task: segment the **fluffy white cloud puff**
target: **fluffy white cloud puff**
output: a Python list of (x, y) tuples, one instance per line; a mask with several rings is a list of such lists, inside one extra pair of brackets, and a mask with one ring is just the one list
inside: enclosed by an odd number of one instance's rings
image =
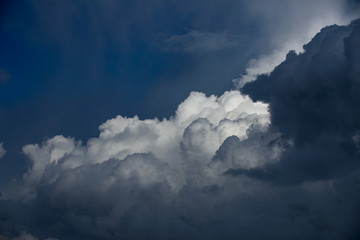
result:
[[(105, 122), (99, 127), (100, 133), (98, 137), (89, 139), (84, 146), (80, 141), (59, 135), (47, 140), (41, 144), (30, 144), (23, 147), (23, 151), (31, 161), (31, 167), (24, 176), (24, 184), (26, 188), (22, 190), (25, 198), (37, 196), (33, 189), (41, 184), (54, 182), (65, 170), (102, 163), (111, 160), (121, 161), (117, 175), (122, 177), (129, 178), (133, 175), (137, 175), (141, 184), (145, 185), (156, 182), (158, 178), (166, 178), (173, 190), (178, 190), (189, 181), (194, 172), (202, 171), (208, 174), (220, 174), (228, 168), (240, 166), (246, 168), (258, 166), (266, 163), (259, 156), (257, 149), (244, 147), (241, 151), (243, 158), (234, 158), (219, 169), (219, 163), (211, 163), (216, 152), (227, 138), (234, 136), (240, 141), (247, 139), (250, 133), (256, 131), (265, 132), (269, 123), (268, 105), (260, 102), (254, 102), (249, 98), (238, 91), (228, 91), (219, 97), (212, 95), (208, 97), (203, 93), (193, 92), (178, 107), (174, 116), (168, 119), (151, 119), (141, 120), (136, 116), (132, 118), (118, 116)], [(216, 165), (218, 171), (208, 170)], [(106, 184), (110, 185), (113, 180), (109, 179)]]

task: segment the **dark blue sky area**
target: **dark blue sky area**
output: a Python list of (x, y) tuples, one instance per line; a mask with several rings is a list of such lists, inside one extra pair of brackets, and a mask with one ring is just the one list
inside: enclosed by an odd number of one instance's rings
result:
[[(162, 117), (169, 116), (174, 110), (179, 102), (193, 89), (210, 93), (219, 93), (228, 88), (232, 78), (237, 77), (243, 66), (238, 62), (226, 67), (222, 73), (212, 73), (211, 65), (233, 61), (234, 46), (225, 46), (221, 49), (195, 49), (187, 52), (180, 43), (171, 50), (164, 49), (164, 42), (168, 36), (186, 34), (193, 29), (206, 33), (229, 30), (225, 28), (224, 18), (208, 13), (199, 13), (200, 10), (187, 4), (180, 6), (174, 2), (144, 5), (144, 1), (127, 1), (99, 4), (91, 4), (79, 1), (75, 2), (22, 1), (5, 4), (1, 24), (0, 48), (1, 54), (0, 65), (11, 77), (1, 87), (1, 95), (2, 110), (21, 113), (21, 108), (42, 108), (41, 119), (46, 115), (55, 116), (59, 121), (66, 120), (66, 112), (71, 110), (71, 117), (78, 113), (79, 117), (98, 118), (90, 128), (94, 129), (99, 123), (116, 114), (131, 116), (137, 114), (144, 118), (157, 116)], [(171, 85), (164, 91), (154, 90), (169, 82), (177, 84), (175, 97)], [(76, 137), (89, 137), (87, 128), (86, 133), (72, 132)], [(250, 40), (240, 38), (242, 45)], [(166, 100), (168, 106), (159, 106)], [(248, 60), (250, 52), (241, 62)], [(187, 80), (188, 75), (197, 76)], [(246, 27), (253, 28), (254, 33), (258, 30), (251, 26)], [(29, 115), (20, 118), (31, 118)], [(156, 91), (155, 97), (151, 91)]]

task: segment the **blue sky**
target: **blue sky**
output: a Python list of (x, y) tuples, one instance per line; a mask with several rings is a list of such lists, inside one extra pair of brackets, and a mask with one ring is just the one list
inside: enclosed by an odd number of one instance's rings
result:
[[(349, 122), (343, 123), (341, 117), (336, 120), (344, 124), (343, 128), (314, 114), (327, 109), (323, 116), (329, 116), (332, 110), (318, 106), (321, 92), (337, 92), (331, 86), (345, 87), (335, 79), (329, 85), (315, 84), (301, 79), (320, 79), (331, 72), (331, 68), (322, 67), (326, 58), (325, 54), (316, 55), (319, 48), (335, 54), (347, 52), (344, 59), (329, 61), (328, 65), (346, 69), (339, 62), (348, 61), (350, 67), (345, 70), (357, 75), (359, 66), (357, 52), (353, 49), (356, 44), (356, 25), (321, 35), (339, 44), (331, 46), (317, 40), (301, 55), (303, 45), (309, 42), (322, 28), (333, 24), (346, 25), (359, 16), (359, 1), (322, 0), (318, 1), (241, 1), (229, 0), (221, 1), (211, 0), (179, 1), (171, 0), (69, 1), (21, 0), (1, 2), (0, 15), (0, 142), (4, 148), (0, 150), (0, 188), (2, 195), (15, 196), (17, 190), (56, 195), (46, 190), (51, 184), (61, 184), (66, 173), (60, 172), (71, 165), (71, 169), (91, 163), (99, 179), (103, 179), (97, 164), (103, 164), (104, 169), (133, 169), (129, 159), (140, 165), (149, 160), (157, 170), (162, 168), (160, 162), (165, 162), (178, 172), (185, 172), (185, 176), (174, 175), (179, 182), (188, 179), (179, 192), (196, 191), (185, 187), (194, 181), (197, 188), (213, 189), (198, 183), (210, 178), (201, 175), (200, 180), (191, 179), (194, 175), (186, 166), (202, 169), (206, 165), (234, 176), (243, 175), (260, 179), (272, 179), (256, 167), (263, 167), (265, 155), (259, 156), (249, 150), (261, 146), (269, 162), (281, 161), (274, 169), (268, 168), (268, 172), (294, 171), (294, 180), (284, 173), (273, 179), (275, 185), (282, 181), (298, 184), (310, 180), (323, 180), (331, 174), (337, 175), (335, 162), (325, 167), (328, 171), (305, 174), (294, 170), (309, 165), (288, 167), (286, 159), (295, 159), (311, 154), (302, 141), (319, 149), (344, 144), (351, 148), (347, 138), (348, 131), (356, 138), (357, 125)], [(68, 218), (63, 225), (71, 226), (63, 235), (57, 228), (55, 237), (61, 239), (98, 239), (103, 234), (101, 226), (94, 236), (81, 228), (71, 231), (72, 223)], [(10, 239), (25, 231), (40, 238), (51, 237), (42, 227), (20, 224), (28, 229), (21, 229), (13, 222), (9, 228), (0, 233)], [(44, 171), (43, 180), (52, 172), (61, 176), (42, 189), (37, 183), (39, 171)], [(217, 160), (232, 154), (243, 156), (235, 165), (218, 166)], [(349, 159), (350, 166), (356, 158), (347, 151), (334, 147), (334, 155)], [(292, 62), (290, 53), (285, 63), (268, 77), (260, 74), (268, 74), (284, 60), (290, 50), (295, 50), (299, 56)], [(335, 95), (325, 101), (341, 109), (343, 99)], [(357, 113), (350, 107), (340, 112), (357, 122)], [(197, 216), (185, 216), (183, 221), (189, 225), (200, 220), (202, 212)], [(268, 111), (254, 103), (257, 99), (268, 104)], [(127, 126), (123, 132), (108, 138), (109, 132), (119, 131), (123, 125)], [(248, 94), (252, 100), (243, 99), (238, 90), (244, 85), (243, 94)], [(168, 215), (184, 213), (169, 206)], [(39, 163), (47, 158), (45, 152), (49, 152), (49, 165), (43, 166)], [(296, 117), (287, 125), (285, 116), (291, 113)], [(205, 235), (189, 235), (194, 236), (207, 236), (210, 224), (204, 223)], [(197, 205), (189, 198), (184, 197), (190, 208)], [(39, 203), (51, 204), (43, 196), (38, 198)], [(291, 93), (304, 100), (301, 104), (291, 97)], [(279, 138), (277, 149), (267, 148)], [(244, 110), (233, 110), (232, 100)], [(326, 142), (325, 132), (333, 137), (333, 142)], [(295, 79), (303, 84), (288, 84), (289, 79)], [(306, 116), (291, 111), (295, 108), (301, 110)], [(86, 176), (92, 170), (79, 168)], [(161, 173), (168, 177), (169, 170), (165, 167)], [(169, 144), (161, 138), (169, 134)], [(146, 189), (128, 184), (138, 191)], [(158, 139), (155, 145), (151, 145), (151, 138)], [(146, 226), (134, 223), (134, 229)], [(356, 105), (357, 97), (348, 100)], [(77, 189), (68, 189), (66, 194), (70, 194)], [(231, 189), (231, 181), (223, 187)], [(315, 64), (314, 70), (305, 61)], [(118, 148), (123, 152), (109, 153)], [(273, 198), (285, 201), (280, 195)], [(9, 211), (5, 218), (15, 214)], [(230, 220), (236, 216), (227, 213)], [(225, 224), (231, 233), (232, 226)], [(124, 163), (114, 163), (114, 158)], [(183, 228), (174, 223), (179, 231)], [(326, 123), (327, 128), (318, 127)], [(249, 166), (255, 167), (247, 173)], [(295, 65), (296, 60), (304, 63)], [(349, 43), (341, 40), (349, 38)], [(231, 202), (238, 197), (230, 197)], [(314, 89), (308, 92), (302, 89)], [(64, 154), (58, 159), (57, 154)], [(324, 133), (320, 138), (318, 132)]]

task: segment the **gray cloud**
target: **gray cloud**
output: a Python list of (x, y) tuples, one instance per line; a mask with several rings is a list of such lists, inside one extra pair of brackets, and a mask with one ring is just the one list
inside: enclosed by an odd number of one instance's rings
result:
[(357, 169), (359, 165), (359, 147), (358, 136), (360, 127), (359, 122), (360, 115), (358, 107), (359, 101), (359, 64), (360, 60), (358, 48), (359, 32), (359, 19), (346, 27), (332, 26), (325, 28), (313, 38), (311, 42), (304, 46), (305, 52), (298, 55), (293, 52), (289, 53), (286, 60), (280, 65), (268, 76), (260, 76), (255, 82), (245, 85), (242, 91), (250, 96), (255, 100), (270, 102), (271, 126), (282, 134), (284, 139), (291, 139), (295, 145), (282, 156), (280, 164), (263, 169), (254, 169), (246, 171), (241, 170), (237, 173), (245, 173), (255, 177), (271, 179), (277, 178), (280, 182), (297, 182), (307, 180), (329, 179), (335, 176), (346, 174)]
[[(5, 236), (0, 235), (0, 240), (37, 240), (39, 239), (34, 236), (26, 232), (21, 232), (18, 236), (11, 238), (9, 238)], [(43, 240), (56, 240), (58, 239), (50, 238), (46, 238)]]
[[(290, 50), (294, 50), (298, 53), (303, 52), (303, 45), (311, 40), (311, 38), (325, 26), (336, 24), (343, 25), (347, 24), (352, 20), (357, 18), (360, 12), (356, 10), (358, 8), (354, 6), (350, 12), (348, 8), (350, 4), (345, 4), (345, 1), (331, 0), (323, 0), (315, 2), (311, 1), (292, 2), (286, 1), (278, 1), (277, 4), (256, 0), (249, 3), (249, 11), (253, 14), (257, 14), (262, 20), (267, 22), (264, 26), (264, 32), (271, 33), (268, 39), (269, 43), (272, 47), (271, 51), (263, 54), (259, 57), (251, 59), (248, 63), (244, 74), (233, 80), (236, 87), (241, 88), (248, 82), (254, 81), (259, 74), (268, 74), (273, 71), (275, 67), (285, 60), (286, 55)], [(284, 8), (288, 10), (278, 12), (277, 8)], [(272, 16), (273, 11), (278, 14)], [(287, 19), (287, 21), (283, 21), (280, 19)], [(259, 3), (263, 6), (259, 8)]]

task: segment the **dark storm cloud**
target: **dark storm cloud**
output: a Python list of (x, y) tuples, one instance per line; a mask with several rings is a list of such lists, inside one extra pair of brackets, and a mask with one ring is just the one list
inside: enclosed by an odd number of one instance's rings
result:
[[(16, 236), (25, 229), (41, 239), (51, 236), (60, 239), (76, 238), (82, 239), (197, 239), (205, 237), (209, 239), (236, 239), (240, 238), (263, 239), (295, 238), (318, 239), (356, 239), (359, 233), (356, 224), (359, 218), (357, 211), (359, 198), (353, 191), (359, 189), (358, 176), (334, 183), (332, 187), (327, 183), (310, 184), (303, 186), (279, 189), (243, 179), (239, 181), (230, 181), (225, 186), (213, 185), (198, 187), (190, 184), (183, 187), (179, 193), (174, 194), (165, 178), (160, 178), (143, 186), (140, 176), (135, 172), (127, 177), (119, 170), (131, 161), (140, 161), (144, 163), (152, 157), (135, 155), (122, 162), (112, 160), (99, 164), (65, 171), (56, 182), (42, 187), (37, 198), (26, 203), (13, 201), (1, 201), (1, 224), (9, 237)], [(166, 170), (166, 166), (160, 165), (158, 172)], [(152, 164), (158, 160), (152, 159), (148, 164)], [(110, 181), (116, 176), (115, 182)]]
[(360, 163), (359, 156), (360, 105), (360, 86), (359, 82), (360, 56), (359, 46), (360, 38), (360, 21), (356, 20), (346, 27), (332, 26), (325, 28), (313, 38), (311, 42), (304, 46), (305, 53), (297, 55), (293, 52), (289, 53), (286, 60), (280, 65), (268, 76), (262, 75), (255, 81), (244, 86), (242, 92), (249, 95), (255, 101), (262, 101), (270, 103), (271, 127), (280, 133), (283, 139), (291, 140), (294, 144), (283, 155), (279, 164), (272, 165), (265, 168), (247, 170), (231, 170), (230, 174), (244, 174), (261, 179), (278, 181), (282, 183), (297, 183), (308, 180), (327, 179), (348, 173), (357, 169)]

